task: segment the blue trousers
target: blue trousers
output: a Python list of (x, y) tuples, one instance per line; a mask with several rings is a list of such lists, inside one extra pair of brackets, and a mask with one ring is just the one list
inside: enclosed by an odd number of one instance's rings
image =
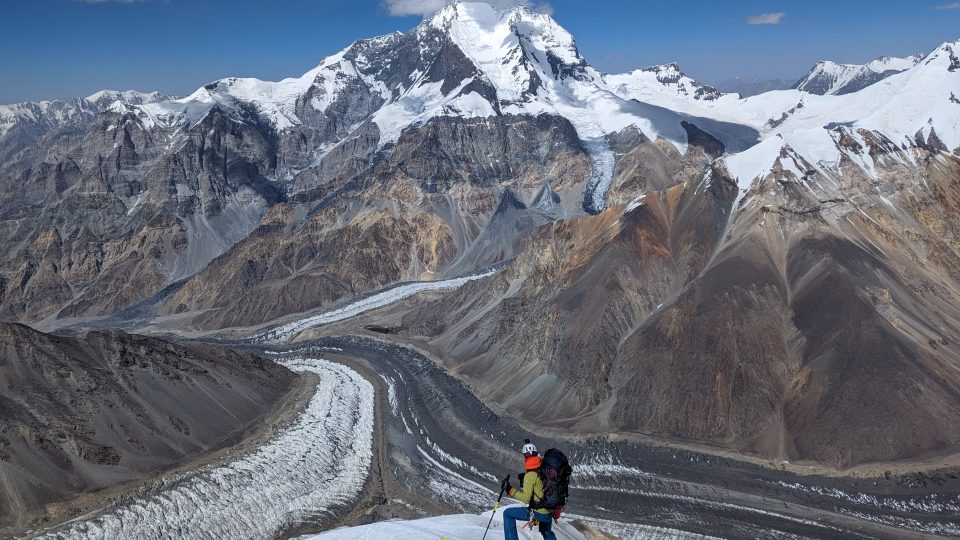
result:
[[(504, 527), (504, 534), (505, 540), (518, 540), (517, 521), (526, 522), (529, 518), (528, 509), (521, 507), (507, 508), (503, 513)], [(539, 530), (544, 540), (556, 540), (556, 536), (552, 531), (552, 516), (533, 512), (539, 522)]]

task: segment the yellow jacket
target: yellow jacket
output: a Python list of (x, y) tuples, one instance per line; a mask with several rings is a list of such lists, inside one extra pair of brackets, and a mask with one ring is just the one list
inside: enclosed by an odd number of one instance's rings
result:
[[(522, 487), (519, 489), (511, 487), (508, 492), (508, 495), (521, 502), (530, 505), (532, 496), (534, 505), (543, 499), (543, 484), (536, 470), (532, 471), (528, 471), (524, 474)], [(552, 514), (551, 510), (543, 508), (534, 508), (535, 512), (548, 515)]]

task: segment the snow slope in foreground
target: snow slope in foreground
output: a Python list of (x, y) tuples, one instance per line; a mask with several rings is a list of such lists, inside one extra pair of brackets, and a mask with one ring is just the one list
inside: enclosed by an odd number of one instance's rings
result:
[[(478, 540), (483, 537), (484, 531), (491, 514), (487, 512), (479, 515), (471, 514), (448, 515), (408, 521), (394, 521), (380, 522), (361, 526), (340, 528), (317, 535), (301, 537), (300, 540), (376, 540), (387, 538), (394, 540), (416, 540), (445, 538), (449, 540)], [(584, 536), (565, 519), (561, 519), (558, 525), (553, 528), (559, 540), (584, 540)], [(502, 507), (496, 513), (486, 537), (492, 540), (503, 539)], [(542, 538), (538, 531), (533, 533), (518, 526), (521, 539), (538, 540)]]
[[(422, 540), (426, 539), (469, 540), (480, 540), (491, 515), (489, 511), (479, 515), (463, 514), (440, 516), (408, 521), (388, 521), (353, 527), (346, 527), (314, 535), (303, 536), (298, 540), (378, 540), (384, 538), (395, 540)], [(670, 529), (589, 519), (576, 516), (576, 519), (585, 519), (590, 525), (616, 534), (624, 540), (671, 540), (704, 539), (708, 537)], [(585, 540), (584, 536), (571, 524), (571, 519), (562, 518), (554, 528), (558, 540)], [(507, 506), (497, 510), (486, 538), (492, 540), (499, 540), (504, 538), (502, 512)], [(541, 540), (539, 532), (522, 529), (522, 522), (518, 527), (519, 537), (524, 540)], [(519, 508), (523, 505), (512, 505)]]

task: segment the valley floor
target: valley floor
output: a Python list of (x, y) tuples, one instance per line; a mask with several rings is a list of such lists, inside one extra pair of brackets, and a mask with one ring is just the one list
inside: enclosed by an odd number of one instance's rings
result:
[[(226, 463), (201, 467), (113, 501), (105, 511), (78, 519), (61, 528), (45, 531), (50, 538), (85, 538), (117, 533), (151, 538), (174, 532), (182, 538), (211, 538), (222, 532), (233, 538), (297, 537), (343, 526), (454, 513), (479, 513), (491, 508), (499, 478), (519, 468), (514, 442), (531, 435), (516, 422), (485, 407), (468, 389), (416, 352), (390, 343), (359, 337), (336, 337), (278, 349), (258, 349), (297, 370), (314, 372), (320, 380), (309, 404), (296, 420), (279, 429), (270, 441)], [(932, 489), (932, 485), (912, 488), (895, 483), (858, 485), (855, 480), (805, 476), (687, 451), (625, 443), (562, 440), (534, 436), (540, 446), (564, 448), (577, 468), (567, 519), (577, 519), (622, 538), (701, 537), (933, 538), (960, 534), (954, 519), (959, 501), (955, 482)]]
[[(906, 486), (901, 483), (799, 475), (689, 451), (638, 444), (535, 438), (541, 447), (557, 446), (566, 450), (577, 470), (570, 507), (571, 515), (624, 538), (657, 537), (663, 530), (731, 538), (788, 537), (848, 538), (853, 537), (906, 538), (952, 536), (960, 533), (952, 518), (960, 504), (957, 479), (944, 476), (943, 485)], [(414, 351), (386, 342), (357, 337), (326, 339), (296, 346), (377, 377), (380, 411), (381, 465), (374, 467), (373, 483), (384, 487), (379, 504), (355, 511), (353, 519), (337, 521), (336, 526), (392, 517), (385, 507), (407, 506), (435, 512), (480, 512), (489, 508), (496, 495), (497, 479), (519, 468), (514, 445), (531, 434), (509, 417), (492, 412), (465, 387)]]

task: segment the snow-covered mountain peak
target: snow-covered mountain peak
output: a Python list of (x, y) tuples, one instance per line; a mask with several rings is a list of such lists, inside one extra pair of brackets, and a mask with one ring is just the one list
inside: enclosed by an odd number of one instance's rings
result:
[(112, 103), (116, 101), (121, 101), (127, 104), (137, 104), (150, 103), (170, 99), (170, 97), (159, 92), (141, 92), (133, 90), (122, 91), (110, 90), (101, 90), (90, 95), (83, 99), (89, 102)]
[[(638, 99), (643, 101), (654, 96), (673, 96), (682, 101), (713, 101), (722, 97), (723, 93), (712, 87), (701, 83), (686, 75), (677, 63), (669, 63), (644, 68), (621, 74), (612, 74), (604, 75), (604, 79), (612, 91), (627, 99)], [(657, 102), (656, 104), (670, 105)]]
[(397, 141), (403, 131), (442, 116), (469, 118), (505, 115), (555, 115), (568, 119), (589, 150), (593, 168), (589, 208), (604, 208), (603, 193), (611, 180), (613, 159), (605, 137), (633, 125), (651, 140), (664, 139), (685, 153), (688, 133), (685, 121), (706, 127), (729, 148), (744, 148), (756, 141), (756, 130), (727, 119), (697, 119), (701, 108), (711, 108), (723, 94), (684, 75), (677, 64), (667, 64), (619, 76), (605, 76), (587, 64), (577, 49), (574, 37), (548, 15), (523, 8), (498, 10), (485, 3), (461, 2), (450, 4), (406, 34), (395, 33), (359, 41), (326, 58), (302, 76), (275, 82), (246, 78), (226, 78), (204, 86), (186, 98), (134, 107), (134, 113), (148, 129), (157, 126), (182, 136), (213, 110), (242, 123), (256, 122), (280, 132), (292, 129), (319, 135), (301, 163), (315, 163), (358, 128), (375, 126), (379, 148)]
[(7, 135), (13, 133), (18, 139), (31, 140), (44, 134), (57, 131), (64, 128), (80, 128), (93, 122), (97, 115), (110, 107), (117, 101), (132, 105), (152, 103), (171, 98), (158, 92), (144, 93), (130, 90), (126, 91), (102, 90), (84, 98), (76, 98), (61, 100), (16, 103), (9, 105), (0, 105), (0, 145), (4, 144)]
[(280, 130), (303, 124), (301, 99), (310, 94), (309, 104), (314, 110), (322, 111), (329, 105), (343, 87), (358, 79), (364, 80), (378, 91), (386, 91), (382, 86), (359, 72), (369, 66), (367, 51), (371, 49), (392, 47), (399, 38), (395, 33), (371, 39), (357, 41), (341, 51), (321, 59), (317, 66), (298, 77), (293, 77), (274, 82), (251, 78), (228, 77), (204, 85), (188, 96), (180, 99), (140, 106), (141, 118), (149, 125), (162, 125), (169, 126), (181, 123), (194, 124), (204, 117), (215, 106), (238, 117), (244, 116), (246, 108), (251, 107), (268, 123)]
[(789, 169), (799, 178), (811, 169), (838, 176), (842, 156), (862, 169), (869, 175), (874, 175), (878, 164), (884, 161), (883, 153), (897, 149), (911, 152), (919, 147), (947, 153), (960, 154), (960, 99), (956, 95), (960, 86), (960, 63), (957, 59), (956, 44), (945, 43), (906, 70), (886, 75), (880, 80), (856, 91), (842, 94), (811, 95), (796, 91), (773, 92), (726, 104), (726, 113), (757, 125), (753, 119), (771, 118), (761, 130), (765, 136), (763, 142), (739, 154), (727, 156), (725, 162), (731, 174), (738, 179), (744, 189), (755, 179), (763, 176), (778, 164), (785, 170)]
[(123, 115), (127, 114), (131, 112), (130, 108), (121, 100), (116, 100), (104, 110), (106, 111), (118, 114)]
[(456, 21), (465, 22), (472, 22), (490, 27), (498, 23), (505, 12), (496, 9), (490, 4), (483, 2), (456, 2), (449, 3), (426, 20), (425, 24), (441, 30), (449, 29)]
[(641, 71), (655, 73), (659, 81), (665, 83), (678, 81), (685, 75), (677, 62), (670, 63), (646, 67)]
[[(611, 181), (614, 159), (606, 137), (632, 125), (652, 141), (661, 138), (686, 153), (690, 124), (720, 140), (728, 154), (735, 154), (775, 135), (778, 139), (753, 151), (762, 158), (743, 156), (741, 166), (733, 166), (739, 173), (769, 166), (785, 145), (812, 163), (837, 161), (837, 144), (827, 125), (882, 132), (888, 139), (903, 145), (920, 130), (926, 139), (935, 130), (942, 144), (954, 145), (958, 134), (949, 125), (956, 105), (940, 92), (955, 83), (942, 78), (957, 62), (956, 44), (945, 44), (917, 64), (917, 59), (881, 58), (869, 65), (851, 66), (822, 61), (816, 68), (828, 87), (824, 93), (843, 94), (864, 80), (847, 75), (847, 68), (888, 79), (869, 89), (870, 96), (818, 96), (796, 90), (773, 92), (741, 100), (737, 94), (724, 94), (687, 76), (675, 62), (604, 76), (587, 64), (578, 51), (573, 36), (548, 15), (521, 8), (498, 10), (486, 3), (462, 2), (450, 4), (406, 34), (396, 33), (357, 41), (323, 60), (302, 76), (271, 82), (247, 78), (228, 78), (206, 85), (186, 98), (130, 107), (145, 124), (179, 128), (194, 125), (215, 109), (240, 122), (258, 122), (278, 132), (293, 129), (317, 138), (287, 175), (319, 160), (358, 129), (375, 130), (379, 149), (397, 141), (405, 130), (444, 116), (467, 118), (547, 114), (568, 119), (590, 155), (592, 172), (584, 202), (591, 211), (605, 208), (604, 193)], [(903, 73), (892, 69), (910, 65)]]
[(794, 84), (793, 88), (810, 93), (822, 95), (839, 95), (851, 93), (858, 91), (896, 73), (912, 68), (923, 58), (919, 55), (914, 55), (903, 58), (885, 56), (864, 64), (843, 64), (828, 60), (820, 61), (801, 79)]
[(883, 56), (864, 65), (873, 72), (881, 73), (892, 70), (902, 71), (912, 67), (922, 60), (923, 55), (919, 54), (916, 54), (903, 58)]
[(536, 12), (521, 6), (501, 11), (484, 2), (457, 2), (448, 5), (420, 26), (437, 30), (447, 35), (456, 45), (489, 79), (498, 90), (508, 91), (508, 95), (500, 97), (509, 101), (521, 101), (523, 97), (507, 90), (535, 87), (537, 75), (530, 72), (537, 71), (533, 63), (540, 64), (542, 71), (557, 79), (572, 76), (583, 76), (582, 70), (588, 66), (577, 49), (573, 36), (546, 14)]
[(955, 42), (946, 42), (942, 44), (929, 54), (918, 61), (919, 64), (926, 65), (941, 65), (950, 71), (955, 71), (960, 70), (960, 41)]
[(489, 29), (505, 21), (509, 24), (521, 22), (527, 22), (543, 29), (557, 30), (569, 36), (569, 33), (557, 24), (549, 14), (534, 11), (525, 6), (516, 6), (505, 9), (499, 9), (486, 2), (468, 1), (455, 1), (450, 3), (423, 22), (428, 25), (438, 29), (447, 29), (456, 24), (477, 24)]

